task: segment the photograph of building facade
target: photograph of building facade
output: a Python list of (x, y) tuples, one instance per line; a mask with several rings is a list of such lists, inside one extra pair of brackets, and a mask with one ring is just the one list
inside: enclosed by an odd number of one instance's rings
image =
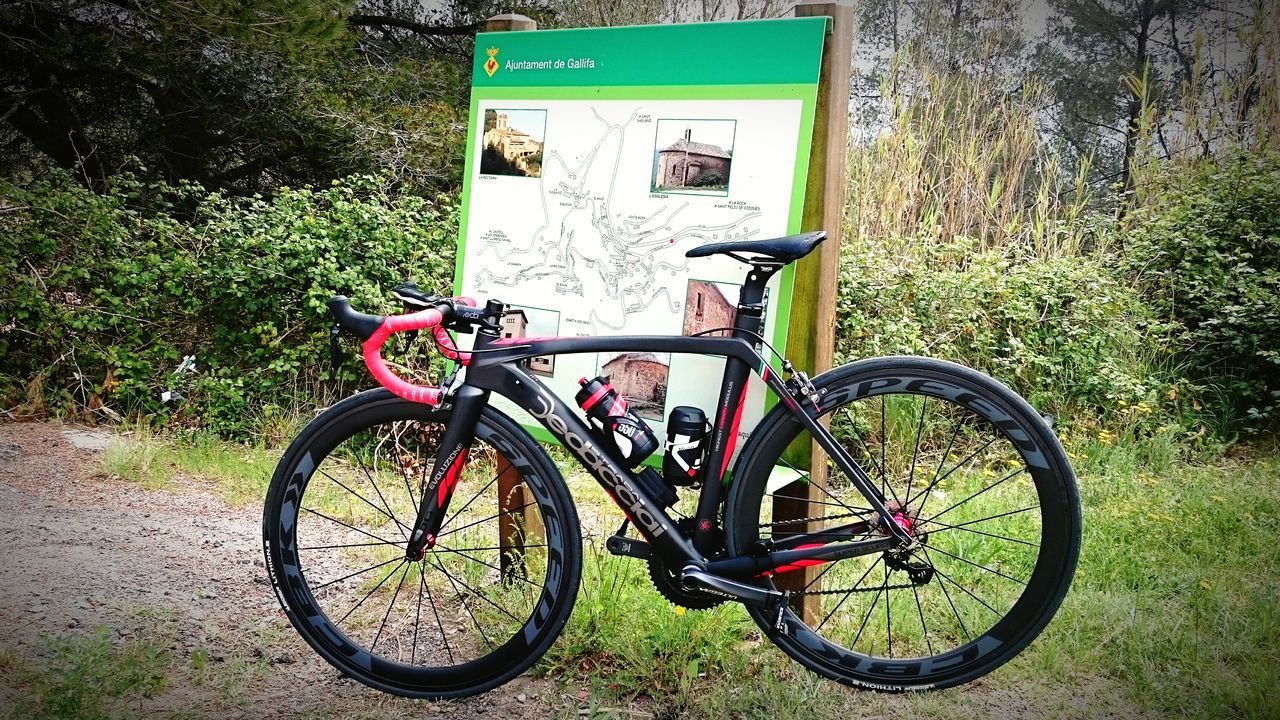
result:
[(650, 353), (621, 353), (606, 361), (600, 368), (601, 374), (608, 376), (615, 390), (624, 397), (632, 411), (642, 418), (656, 420), (663, 420), (669, 364), (669, 356)]
[[(501, 338), (523, 338), (528, 336), (529, 317), (524, 309), (516, 308), (508, 308), (507, 312), (501, 319)], [(554, 356), (542, 356), (529, 359), (529, 369), (536, 374), (551, 376), (554, 371)], [(559, 315), (551, 311), (529, 310), (533, 313), (546, 313), (552, 315)], [(554, 334), (553, 330), (550, 334)]]
[[(694, 130), (685, 126), (682, 137), (667, 145), (659, 147), (656, 151), (656, 161), (651, 186), (654, 191), (667, 191), (685, 189), (718, 192), (727, 191), (732, 162), (732, 148), (694, 139)], [(733, 121), (723, 121), (727, 129), (719, 134), (731, 138)]]
[[(540, 177), (546, 111), (507, 111), (485, 110), (485, 130), (482, 137), (482, 151), (480, 173), (485, 174), (510, 175), (530, 177)], [(523, 128), (515, 127), (515, 122), (522, 123)]]
[[(736, 317), (736, 292), (734, 300), (730, 300), (722, 289), (722, 284), (701, 280), (689, 280), (686, 293), (683, 334), (687, 336), (714, 329), (731, 327)], [(730, 336), (732, 331), (726, 330), (719, 332), (711, 333), (711, 336)], [(725, 290), (736, 286), (724, 285)]]

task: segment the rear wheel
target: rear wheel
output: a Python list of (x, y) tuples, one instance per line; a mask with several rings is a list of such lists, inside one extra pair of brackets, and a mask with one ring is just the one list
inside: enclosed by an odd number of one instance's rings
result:
[(576, 513), (558, 470), (537, 444), (506, 415), (486, 407), (436, 544), (419, 560), (406, 559), (406, 543), (450, 412), (399, 399), (382, 389), (359, 394), (329, 409), (306, 427), (278, 464), (264, 513), (264, 544), (273, 584), (292, 624), (316, 651), (345, 674), (379, 690), (412, 697), (457, 697), (483, 692), (523, 672), (545, 652), (562, 629), (574, 604), (581, 567), (581, 546)]
[[(920, 358), (883, 358), (846, 365), (815, 378), (823, 416), (835, 438), (864, 470), (917, 543), (909, 550), (876, 553), (773, 576), (762, 583), (790, 588), (809, 612), (786, 611), (781, 633), (760, 610), (749, 610), (762, 629), (782, 650), (816, 672), (844, 683), (882, 690), (927, 689), (961, 684), (991, 671), (1021, 651), (1051, 620), (1069, 586), (1078, 557), (1081, 517), (1074, 475), (1059, 443), (1044, 420), (1020, 397), (993, 379), (955, 364)], [(863, 496), (828, 459), (826, 483), (815, 483), (806, 469), (811, 435), (780, 406), (764, 420), (738, 462), (726, 512), (731, 555), (757, 552), (798, 533), (823, 533), (808, 542), (858, 541), (889, 534)]]

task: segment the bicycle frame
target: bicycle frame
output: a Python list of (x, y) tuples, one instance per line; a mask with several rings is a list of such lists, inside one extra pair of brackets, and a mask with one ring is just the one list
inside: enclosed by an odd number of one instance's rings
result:
[[(756, 337), (761, 325), (764, 286), (771, 274), (782, 266), (756, 266), (743, 288), (732, 337), (636, 336), (501, 339), (495, 327), (481, 327), (467, 364), (464, 382), (446, 396), (453, 409), (406, 554), (413, 559), (432, 545), (473, 437), (475, 425), (492, 392), (507, 398), (533, 416), (582, 463), (618, 505), (668, 567), (700, 570), (720, 578), (745, 579), (798, 569), (804, 566), (906, 546), (913, 540), (894, 520), (883, 496), (862, 469), (819, 421), (816, 398), (793, 393), (748, 340)], [(539, 356), (640, 350), (725, 357), (726, 363), (705, 466), (709, 470), (700, 492), (693, 541), (686, 539), (667, 512), (648, 495), (632, 473), (612, 458), (577, 412), (565, 404), (523, 367), (522, 361)], [(728, 464), (735, 448), (749, 376), (754, 371), (861, 492), (880, 519), (883, 537), (860, 541), (832, 540), (832, 527), (816, 534), (797, 533), (757, 556), (716, 559), (718, 515), (725, 498)], [(845, 526), (850, 535), (867, 533), (873, 526), (866, 521)], [(726, 593), (744, 602), (739, 584)]]

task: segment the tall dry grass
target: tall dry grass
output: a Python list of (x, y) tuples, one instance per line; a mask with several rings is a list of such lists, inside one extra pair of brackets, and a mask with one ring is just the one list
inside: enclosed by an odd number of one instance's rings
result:
[(1045, 88), (1031, 78), (1011, 94), (994, 85), (994, 80), (925, 68), (913, 69), (916, 80), (908, 93), (887, 81), (880, 90), (888, 101), (886, 126), (868, 140), (853, 144), (847, 159), (846, 220), (850, 242), (874, 242), (887, 252), (910, 254), (923, 244), (964, 236), (973, 239), (978, 250), (1013, 246), (1041, 257), (1080, 253), (1087, 240), (1077, 221), (1083, 216), (1089, 196), (1084, 181), (1086, 167), (1068, 173), (1037, 125), (1038, 113), (1050, 103)]

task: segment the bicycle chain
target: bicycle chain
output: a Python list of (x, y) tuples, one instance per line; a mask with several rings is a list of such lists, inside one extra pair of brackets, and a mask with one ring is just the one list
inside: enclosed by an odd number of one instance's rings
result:
[(822, 595), (845, 594), (856, 592), (880, 592), (885, 590), (900, 589), (907, 589), (915, 587), (915, 584), (907, 583), (909, 584), (889, 585), (884, 585), (876, 587), (829, 590), (792, 592), (793, 596), (797, 595), (810, 596)]
[(850, 517), (865, 518), (865, 513), (855, 513), (854, 512), (838, 515), (828, 515), (794, 519), (782, 521), (778, 521), (762, 524), (761, 527), (773, 527), (781, 525), (792, 525), (814, 521), (827, 520), (836, 520)]

